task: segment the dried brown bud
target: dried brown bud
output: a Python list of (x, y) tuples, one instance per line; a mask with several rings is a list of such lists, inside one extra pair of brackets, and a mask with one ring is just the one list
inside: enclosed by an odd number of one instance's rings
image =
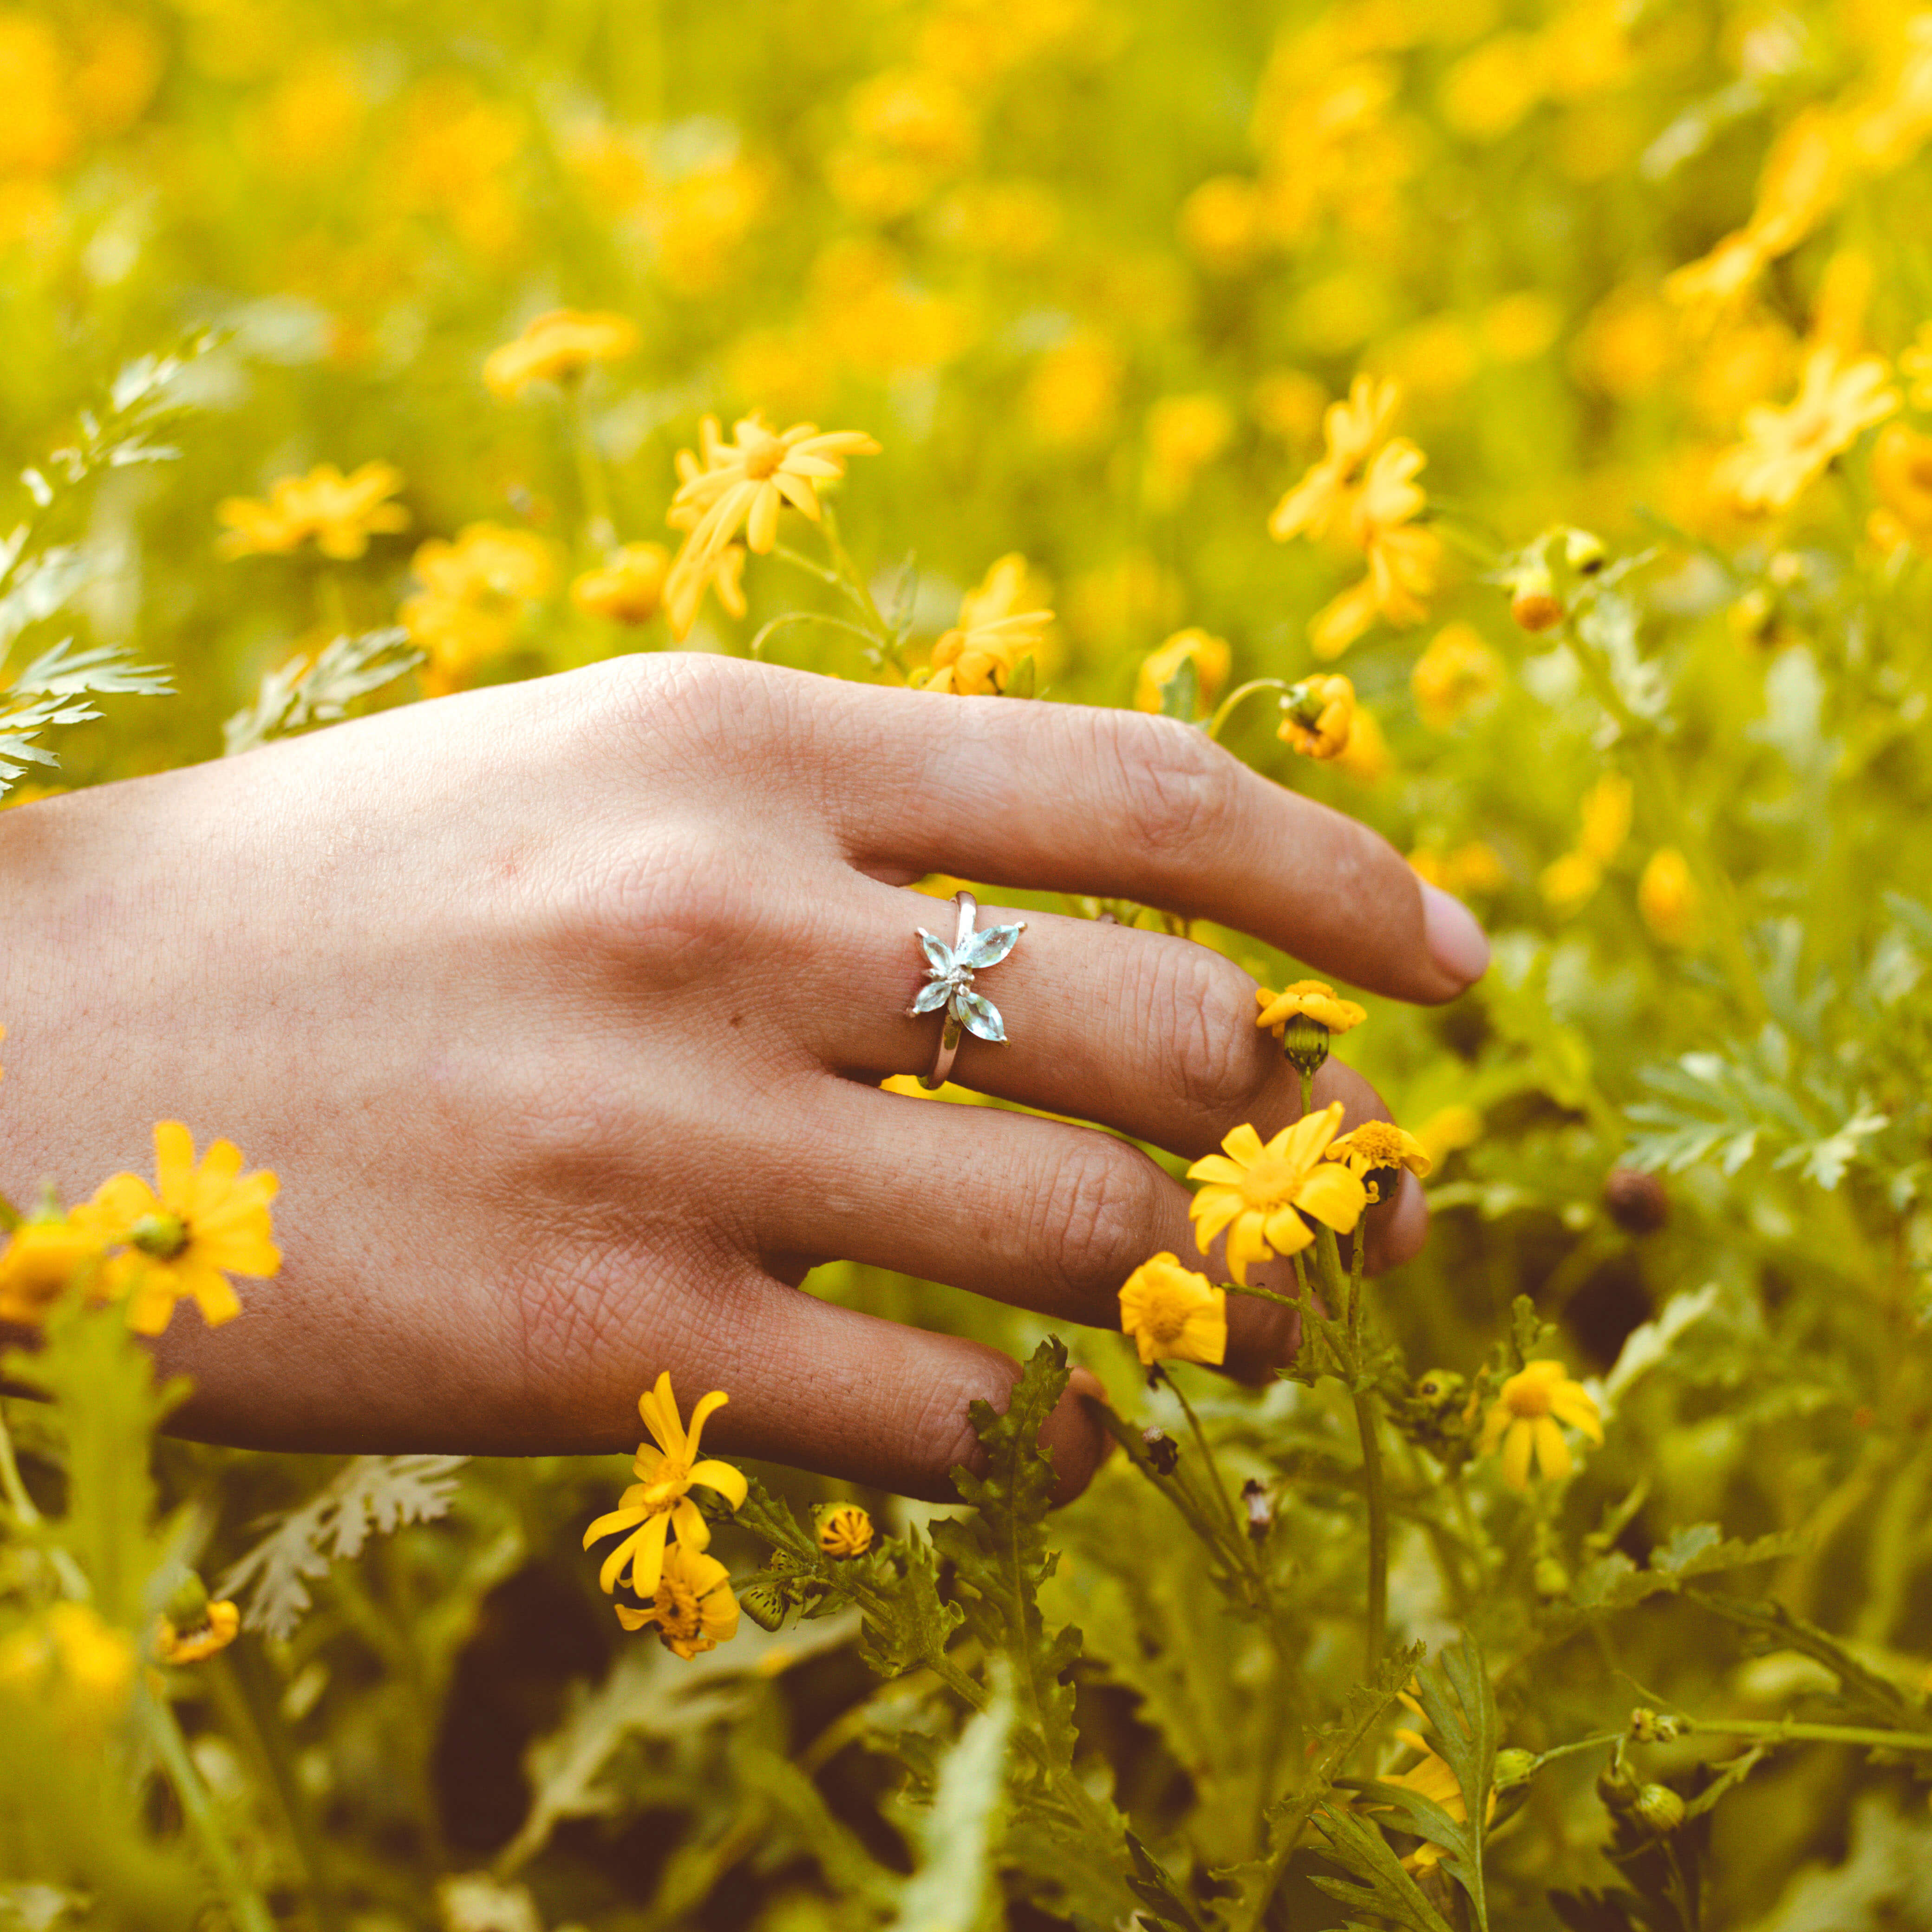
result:
[(1611, 1170), (1603, 1186), (1606, 1206), (1612, 1220), (1627, 1232), (1640, 1235), (1655, 1232), (1667, 1223), (1669, 1213), (1669, 1196), (1662, 1180), (1654, 1174), (1621, 1166)]
[(1274, 1516), (1273, 1504), (1264, 1486), (1257, 1480), (1251, 1478), (1244, 1483), (1241, 1494), (1246, 1514), (1248, 1534), (1257, 1543), (1264, 1540), (1273, 1525)]
[(1164, 1476), (1172, 1474), (1179, 1462), (1179, 1446), (1164, 1430), (1150, 1426), (1143, 1432), (1143, 1442), (1149, 1460), (1156, 1472)]

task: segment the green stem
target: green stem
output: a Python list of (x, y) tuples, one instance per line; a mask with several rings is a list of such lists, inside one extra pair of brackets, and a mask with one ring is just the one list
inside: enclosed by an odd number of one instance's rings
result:
[[(20, 1474), (10, 1431), (6, 1424), (4, 1402), (0, 1402), (0, 1490), (22, 1531), (31, 1532), (44, 1521)], [(59, 1582), (64, 1594), (71, 1600), (85, 1602), (91, 1598), (92, 1592), (85, 1576), (71, 1552), (57, 1545), (50, 1545), (44, 1552)]]
[(1353, 1397), (1360, 1440), (1363, 1470), (1367, 1499), (1369, 1542), (1367, 1598), (1365, 1627), (1366, 1670), (1372, 1675), (1380, 1664), (1386, 1641), (1388, 1539), (1387, 1503), (1379, 1438), (1379, 1404), (1373, 1394), (1364, 1390)]
[(1205, 1432), (1194, 1411), (1176, 1378), (1163, 1370), (1163, 1378), (1176, 1396), (1182, 1409), (1202, 1457), (1208, 1486), (1218, 1502), (1237, 1543), (1245, 1548), (1245, 1532), (1233, 1498), (1229, 1493)]
[(182, 1808), (184, 1819), (205, 1861), (237, 1932), (274, 1932), (273, 1922), (262, 1898), (247, 1877), (215, 1813), (213, 1804), (193, 1763), (187, 1744), (171, 1708), (163, 1697), (145, 1699), (150, 1737)]
[(578, 376), (566, 383), (573, 458), (578, 477), (587, 544), (599, 559), (616, 545), (616, 534), (607, 479), (590, 419), (584, 380)]
[(1242, 684), (1224, 699), (1211, 716), (1206, 728), (1208, 736), (1218, 742), (1220, 731), (1236, 707), (1246, 698), (1260, 691), (1271, 690), (1284, 693), (1291, 688), (1283, 680), (1265, 677)]
[(1836, 1743), (1909, 1752), (1932, 1752), (1932, 1732), (1894, 1731), (1877, 1727), (1851, 1726), (1800, 1722), (1786, 1719), (1711, 1720), (1682, 1719), (1678, 1721), (1683, 1732), (1783, 1741)]
[(881, 641), (890, 644), (893, 640), (893, 632), (878, 608), (870, 590), (846, 550), (840, 536), (835, 512), (829, 501), (822, 504), (822, 522), (828, 546), (840, 575), (866, 615)]

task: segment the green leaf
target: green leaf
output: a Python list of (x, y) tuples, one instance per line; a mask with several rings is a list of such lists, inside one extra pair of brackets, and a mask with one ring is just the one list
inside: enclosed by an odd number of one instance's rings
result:
[(1789, 1556), (1804, 1547), (1805, 1538), (1795, 1532), (1777, 1532), (1753, 1540), (1723, 1539), (1717, 1526), (1705, 1524), (1679, 1528), (1666, 1544), (1652, 1552), (1648, 1568), (1640, 1569), (1623, 1552), (1612, 1550), (1585, 1566), (1577, 1576), (1570, 1601), (1579, 1610), (1600, 1612), (1625, 1610), (1660, 1593), (1678, 1592), (1691, 1580)]
[(1351, 1812), (1325, 1805), (1317, 1809), (1313, 1819), (1330, 1856), (1351, 1875), (1346, 1880), (1317, 1876), (1312, 1882), (1354, 1912), (1372, 1913), (1380, 1923), (1399, 1932), (1454, 1932), (1402, 1865), (1377, 1828)]
[(1441, 1866), (1468, 1893), (1479, 1928), (1488, 1928), (1483, 1855), (1498, 1742), (1498, 1721), (1494, 1695), (1479, 1643), (1474, 1633), (1465, 1630), (1461, 1644), (1444, 1649), (1435, 1664), (1420, 1666), (1416, 1673), (1417, 1696), (1435, 1732), (1435, 1748), (1456, 1775), (1468, 1816), (1459, 1826), (1425, 1798), (1417, 1802), (1441, 1816), (1423, 1834), (1445, 1848)]
[(1161, 707), (1160, 716), (1194, 722), (1198, 712), (1200, 688), (1197, 668), (1191, 655), (1184, 656), (1171, 676), (1158, 686)]
[(935, 1798), (916, 1826), (921, 1852), (919, 1868), (903, 1886), (894, 1926), (896, 1932), (975, 1932), (987, 1900), (992, 1858), (1005, 1801), (1005, 1766), (1014, 1711), (1010, 1678), (1002, 1670), (996, 1673), (993, 1694), (987, 1710), (972, 1718), (939, 1764)]
[(1015, 699), (1031, 699), (1037, 694), (1038, 674), (1036, 662), (1032, 654), (1029, 653), (1020, 660), (1003, 687), (1002, 695)]

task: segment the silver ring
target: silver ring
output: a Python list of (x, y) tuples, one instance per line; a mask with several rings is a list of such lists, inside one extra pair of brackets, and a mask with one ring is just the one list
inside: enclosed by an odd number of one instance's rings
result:
[(957, 912), (956, 934), (951, 946), (921, 927), (917, 937), (927, 962), (927, 982), (906, 1011), (909, 1017), (944, 1011), (942, 1032), (932, 1069), (919, 1077), (921, 1087), (933, 1091), (945, 1084), (966, 1031), (993, 1044), (1006, 1040), (1003, 1018), (996, 1006), (972, 989), (975, 972), (1002, 962), (1013, 950), (1026, 926), (1025, 921), (975, 931), (978, 908), (975, 895), (962, 889), (953, 896)]

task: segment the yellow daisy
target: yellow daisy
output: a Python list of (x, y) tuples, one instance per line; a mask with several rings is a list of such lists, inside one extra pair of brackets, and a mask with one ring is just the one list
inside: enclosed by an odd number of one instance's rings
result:
[(371, 460), (346, 476), (333, 464), (319, 465), (304, 477), (283, 477), (272, 485), (267, 501), (235, 496), (217, 504), (216, 518), (228, 528), (217, 546), (222, 554), (230, 558), (257, 554), (287, 554), (312, 538), (322, 555), (341, 561), (359, 558), (365, 553), (371, 535), (398, 532), (408, 526), (409, 514), (404, 506), (388, 501), (403, 486), (403, 474), (390, 464)]
[(1351, 680), (1339, 674), (1320, 674), (1303, 681), (1286, 694), (1278, 736), (1299, 753), (1323, 762), (1339, 758), (1347, 750), (1357, 715), (1355, 692)]
[(864, 1508), (850, 1503), (831, 1505), (821, 1511), (816, 1523), (816, 1540), (822, 1552), (836, 1559), (852, 1559), (864, 1555), (872, 1546), (875, 1533), (872, 1519)]
[(1242, 1124), (1224, 1138), (1222, 1154), (1207, 1156), (1188, 1169), (1188, 1178), (1205, 1182), (1189, 1207), (1201, 1252), (1224, 1230), (1227, 1232), (1227, 1261), (1235, 1282), (1245, 1285), (1247, 1265), (1275, 1255), (1291, 1255), (1310, 1244), (1315, 1236), (1304, 1216), (1312, 1216), (1341, 1233), (1352, 1231), (1369, 1202), (1363, 1182), (1344, 1166), (1323, 1158), (1342, 1121), (1342, 1106), (1338, 1102), (1306, 1116), (1264, 1144), (1251, 1124)]
[(266, 1169), (243, 1174), (239, 1149), (224, 1138), (212, 1143), (197, 1168), (192, 1136), (185, 1124), (164, 1120), (154, 1128), (158, 1180), (155, 1187), (131, 1172), (116, 1174), (102, 1184), (91, 1202), (72, 1210), (71, 1220), (98, 1234), (104, 1245), (126, 1248), (109, 1263), (107, 1280), (110, 1292), (128, 1294), (128, 1324), (139, 1334), (155, 1335), (165, 1330), (177, 1301), (192, 1298), (211, 1327), (227, 1322), (241, 1312), (229, 1274), (264, 1278), (278, 1272), (282, 1257), (273, 1243), (269, 1204), (278, 1190), (278, 1178)]
[[(1372, 1120), (1335, 1139), (1327, 1149), (1327, 1159), (1340, 1162), (1367, 1185), (1375, 1174), (1394, 1173), (1405, 1168), (1420, 1178), (1428, 1175), (1435, 1162), (1421, 1142), (1392, 1123)], [(1378, 1185), (1372, 1187), (1372, 1199), (1386, 1198)]]
[(1533, 1456), (1545, 1479), (1558, 1480), (1571, 1473), (1573, 1455), (1557, 1422), (1566, 1422), (1598, 1444), (1603, 1440), (1597, 1404), (1580, 1384), (1569, 1378), (1562, 1363), (1550, 1359), (1528, 1362), (1522, 1372), (1505, 1381), (1486, 1418), (1480, 1448), (1486, 1455), (1501, 1445), (1503, 1478), (1511, 1488), (1523, 1491), (1529, 1486)]
[(729, 1400), (722, 1390), (702, 1396), (694, 1408), (688, 1432), (681, 1424), (668, 1370), (639, 1401), (640, 1414), (656, 1446), (640, 1444), (634, 1460), (635, 1483), (624, 1491), (617, 1508), (596, 1519), (584, 1533), (583, 1547), (616, 1532), (628, 1532), (601, 1565), (599, 1586), (607, 1592), (614, 1590), (628, 1564), (631, 1586), (640, 1598), (651, 1598), (657, 1590), (665, 1562), (667, 1535), (695, 1552), (708, 1547), (710, 1529), (687, 1492), (696, 1484), (722, 1495), (734, 1511), (743, 1504), (748, 1490), (743, 1473), (721, 1461), (698, 1459), (704, 1423)]
[(1262, 987), (1255, 990), (1260, 1010), (1256, 1026), (1279, 1033), (1290, 1018), (1300, 1016), (1312, 1019), (1333, 1034), (1346, 1032), (1366, 1021), (1366, 1010), (1354, 1003), (1338, 997), (1327, 983), (1310, 980), (1292, 983), (1278, 994)]
[(510, 400), (536, 381), (563, 382), (581, 375), (593, 362), (616, 359), (632, 352), (637, 344), (637, 328), (626, 316), (606, 312), (584, 312), (562, 308), (536, 317), (514, 340), (498, 347), (486, 359), (482, 373), (486, 386), (499, 399)]
[(1149, 1366), (1164, 1358), (1218, 1365), (1224, 1360), (1227, 1337), (1225, 1289), (1211, 1285), (1204, 1275), (1184, 1268), (1173, 1252), (1163, 1251), (1136, 1269), (1119, 1291), (1122, 1330), (1135, 1342), (1141, 1366)]
[(65, 1217), (23, 1221), (0, 1248), (0, 1319), (23, 1325), (38, 1325), (81, 1267), (102, 1256), (106, 1243), (98, 1227)]
[(649, 1608), (635, 1609), (620, 1604), (613, 1606), (625, 1630), (635, 1631), (655, 1623), (664, 1646), (687, 1661), (731, 1640), (738, 1628), (739, 1610), (725, 1566), (698, 1549), (680, 1542), (664, 1552), (649, 1593), (653, 1599)]
[(624, 544), (597, 568), (582, 573), (571, 583), (569, 594), (572, 604), (584, 614), (628, 626), (648, 622), (660, 609), (670, 557), (663, 546), (653, 542)]
[(1835, 345), (1815, 347), (1803, 366), (1798, 395), (1787, 407), (1756, 404), (1743, 416), (1743, 440), (1720, 460), (1713, 479), (1740, 510), (1751, 513), (1785, 510), (1863, 430), (1897, 411), (1901, 402), (1882, 358), (1869, 356), (1848, 363)]

